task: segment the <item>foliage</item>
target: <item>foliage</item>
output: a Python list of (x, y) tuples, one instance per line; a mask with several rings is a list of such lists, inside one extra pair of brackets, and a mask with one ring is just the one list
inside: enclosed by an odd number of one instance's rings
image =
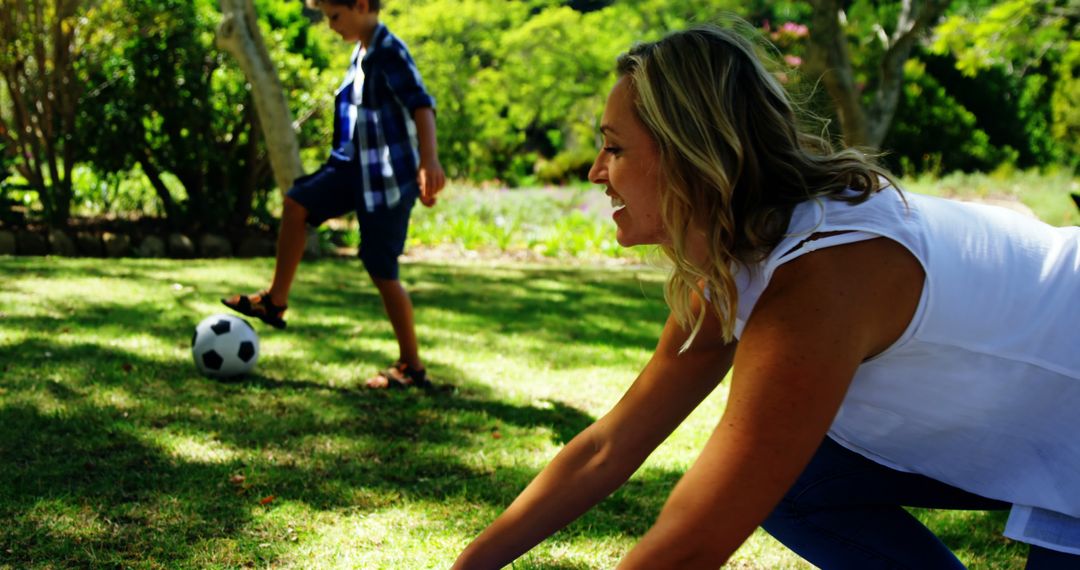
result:
[(956, 66), (965, 76), (982, 78), (988, 73), (1005, 73), (1014, 83), (1015, 103), (1031, 143), (1018, 148), (1031, 153), (1026, 164), (1043, 165), (1057, 163), (1080, 165), (1077, 151), (1080, 147), (1076, 135), (1080, 130), (1080, 114), (1076, 113), (1075, 102), (1080, 101), (1080, 80), (1077, 73), (1080, 63), (1080, 4), (1074, 0), (1003, 0), (983, 10), (951, 16), (938, 27), (932, 49), (939, 54), (950, 53), (956, 60)]
[[(261, 357), (255, 375), (226, 383), (197, 376), (189, 352), (190, 333), (200, 319), (221, 309), (217, 296), (260, 286), (272, 270), (270, 260), (118, 260), (104, 265), (96, 260), (0, 258), (6, 293), (0, 299), (0, 424), (0, 566), (16, 568), (138, 567), (143, 568), (446, 568), (463, 546), (502, 510), (564, 443), (611, 407), (648, 358), (665, 317), (661, 273), (650, 269), (427, 263), (408, 263), (402, 270), (416, 304), (418, 329), (435, 382), (456, 387), (431, 393), (366, 391), (359, 388), (367, 375), (394, 360), (398, 350), (376, 291), (358, 281), (358, 261), (306, 264), (291, 301), (298, 311), (285, 332), (261, 328)], [(669, 492), (709, 438), (727, 399), (727, 382), (712, 394), (615, 495), (515, 563), (520, 569), (611, 568), (652, 523)], [(1024, 547), (1000, 538), (1003, 513), (919, 513), (972, 568), (1022, 567)], [(729, 568), (807, 569), (808, 565), (759, 531), (736, 555)]]
[[(0, 184), (2, 184), (11, 174), (14, 163), (13, 153), (8, 151), (8, 147), (10, 143), (5, 142), (5, 137), (0, 133)], [(3, 103), (3, 95), (0, 93), (0, 103)], [(0, 192), (0, 200), (4, 197)], [(0, 129), (4, 129), (1, 125)]]
[(501, 42), (502, 33), (521, 25), (527, 20), (532, 3), (524, 2), (505, 3), (499, 0), (467, 0), (460, 2), (394, 2), (383, 14), (388, 26), (408, 43), (427, 86), (437, 99), (439, 145), (441, 158), (451, 176), (475, 179), (491, 179), (500, 175), (503, 168), (496, 161), (513, 162), (514, 150), (520, 145), (520, 135), (498, 127), (492, 119), (498, 119), (506, 104), (506, 95), (495, 88), (493, 76), (504, 58)]
[[(16, 183), (35, 185), (31, 213), (57, 217), (73, 202), (81, 212), (128, 213), (133, 207), (166, 217), (174, 226), (233, 228), (248, 223), (272, 223), (281, 197), (273, 190), (265, 149), (243, 75), (212, 43), (219, 13), (215, 0), (85, 0), (71, 30), (70, 88), (64, 91), (76, 101), (72, 123), (52, 122), (70, 134), (52, 138), (61, 152), (51, 161), (38, 132), (38, 151), (14, 139), (15, 130), (0, 120), (0, 178), (17, 169)], [(821, 84), (799, 78), (806, 64), (812, 5), (801, 1), (667, 0), (524, 0), (391, 0), (381, 15), (391, 29), (407, 42), (438, 105), (438, 133), (442, 162), (453, 178), (516, 187), (571, 183), (584, 178), (595, 155), (597, 122), (614, 75), (614, 58), (636, 41), (653, 39), (697, 22), (729, 23), (731, 12), (744, 16), (776, 45), (763, 51), (778, 63), (776, 70), (801, 106), (822, 117), (836, 116)], [(1076, 31), (1080, 17), (1075, 0), (955, 0), (929, 51), (918, 45), (904, 69), (906, 83), (885, 149), (893, 166), (908, 171), (991, 170), (1008, 161), (1018, 167), (1076, 166), (1080, 156), (1080, 48)], [(309, 169), (325, 159), (332, 126), (332, 96), (352, 50), (299, 1), (255, 0), (260, 22), (298, 125), (302, 159)], [(858, 0), (843, 3), (855, 82), (866, 105), (882, 70), (875, 65), (886, 48), (881, 36), (897, 22), (901, 2)], [(0, 119), (11, 117), (17, 100), (51, 102), (43, 85), (0, 90)], [(0, 45), (9, 63), (20, 57), (35, 66), (26, 42), (50, 36), (23, 26), (19, 40)], [(53, 10), (55, 0), (3, 0), (5, 17), (31, 12), (5, 9), (17, 5)], [(0, 191), (8, 202), (17, 197), (10, 184)]]
[(614, 58), (637, 40), (649, 40), (694, 21), (717, 21), (725, 8), (736, 4), (700, 1), (646, 0), (589, 3), (583, 12), (550, 0), (508, 3), (497, 0), (402, 0), (390, 3), (382, 15), (388, 26), (409, 43), (425, 81), (438, 100), (440, 152), (451, 176), (476, 180), (500, 179), (512, 186), (544, 182), (563, 182), (584, 178), (595, 152), (595, 130), (607, 92), (614, 81)]
[(905, 82), (895, 121), (883, 146), (889, 150), (885, 157), (887, 164), (895, 171), (904, 173), (991, 170), (1003, 162), (1016, 163), (1017, 152), (1009, 147), (1000, 148), (993, 146), (989, 135), (979, 127), (977, 117), (960, 103), (936, 78), (927, 72), (927, 65), (913, 58), (905, 64)]
[(75, 150), (72, 140), (76, 131), (75, 118), (82, 90), (75, 78), (80, 49), (80, 38), (86, 31), (95, 11), (91, 8), (89, 17), (79, 17), (84, 3), (80, 0), (5, 0), (0, 6), (0, 82), (8, 91), (0, 100), (0, 143), (18, 171), (38, 193), (47, 221), (60, 225), (66, 223), (69, 214), (72, 191), (71, 179)]
[(1077, 8), (1075, 0), (1001, 0), (980, 13), (952, 15), (939, 25), (933, 47), (936, 52), (952, 52), (957, 57), (957, 68), (969, 75), (976, 75), (980, 70), (996, 65), (1006, 66), (1010, 71), (1024, 72), (1027, 67), (1039, 64), (1041, 59), (1061, 50), (1069, 41), (1080, 14), (1069, 11)]
[[(1006, 161), (1023, 168), (1056, 164), (1075, 165), (1077, 154), (1068, 149), (1078, 139), (1068, 117), (1076, 117), (1073, 101), (1080, 98), (1075, 70), (1064, 62), (1075, 40), (1080, 10), (1075, 0), (1057, 0), (1048, 3), (1031, 0), (993, 1), (989, 0), (951, 1), (952, 11), (934, 33), (933, 42), (917, 44), (904, 68), (904, 86), (890, 130), (882, 145), (892, 166), (908, 170), (928, 169), (939, 172), (976, 169), (993, 170)], [(862, 105), (869, 105), (872, 91), (883, 70), (877, 65), (889, 40), (885, 32), (894, 26), (900, 12), (900, 3), (860, 1), (844, 3), (844, 17), (855, 85), (862, 93)], [(801, 64), (806, 48), (803, 38), (778, 35), (783, 26), (772, 26), (772, 38), (787, 59)], [(821, 95), (808, 98), (810, 109), (824, 116), (836, 115), (830, 105), (823, 105)], [(795, 12), (787, 26), (808, 20), (807, 14)], [(796, 99), (806, 97), (798, 92), (807, 86), (794, 83)]]
[[(8, 133), (3, 124), (0, 124), (0, 184), (10, 176), (15, 165), (15, 154), (14, 150), (8, 150), (11, 145)], [(0, 90), (0, 107), (10, 107), (3, 92)], [(0, 200), (3, 200), (3, 193), (0, 191)]]
[(1051, 100), (1052, 125), (1051, 130), (1053, 138), (1061, 143), (1065, 157), (1070, 157), (1074, 167), (1080, 167), (1080, 41), (1074, 40), (1069, 42), (1058, 66), (1058, 74)]
[[(233, 63), (213, 46), (214, 28), (219, 17), (213, 0), (193, 2), (176, 0), (157, 1), (135, 0), (109, 11), (114, 18), (96, 40), (96, 52), (104, 56), (88, 78), (95, 86), (92, 111), (79, 116), (83, 156), (103, 175), (127, 171), (137, 164), (151, 183), (170, 222), (175, 225), (214, 228), (243, 226), (248, 220), (254, 197), (264, 202), (272, 183), (265, 149), (245, 79)], [(297, 111), (316, 104), (310, 95), (321, 78), (304, 55), (289, 53), (282, 47), (306, 29), (306, 19), (294, 3), (291, 11), (270, 12), (278, 19), (295, 22), (293, 26), (273, 31), (268, 39)], [(165, 183), (165, 173), (174, 174), (179, 184), (179, 193)]]

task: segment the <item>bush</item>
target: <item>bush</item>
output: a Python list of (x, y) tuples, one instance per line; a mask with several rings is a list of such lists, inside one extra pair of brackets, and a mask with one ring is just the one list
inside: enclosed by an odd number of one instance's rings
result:
[(990, 136), (978, 126), (976, 116), (952, 96), (935, 77), (927, 72), (927, 66), (920, 61), (912, 59), (905, 64), (905, 83), (893, 125), (882, 146), (888, 151), (884, 161), (892, 169), (905, 174), (920, 172), (934, 172), (992, 170), (1002, 163), (1016, 162), (1018, 154), (1016, 150), (1006, 145), (999, 147), (992, 144)]
[(536, 163), (536, 177), (539, 182), (545, 184), (565, 184), (578, 180), (585, 180), (596, 157), (596, 150), (589, 148), (579, 148), (561, 151), (549, 160), (541, 158)]

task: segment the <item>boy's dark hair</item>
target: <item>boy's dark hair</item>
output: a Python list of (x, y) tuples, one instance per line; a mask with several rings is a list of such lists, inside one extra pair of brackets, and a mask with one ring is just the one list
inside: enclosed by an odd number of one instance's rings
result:
[[(351, 8), (356, 5), (357, 0), (306, 0), (305, 3), (310, 9), (317, 9), (320, 4), (325, 3), (336, 5), (345, 6)], [(369, 11), (378, 12), (380, 9), (381, 0), (368, 0)]]

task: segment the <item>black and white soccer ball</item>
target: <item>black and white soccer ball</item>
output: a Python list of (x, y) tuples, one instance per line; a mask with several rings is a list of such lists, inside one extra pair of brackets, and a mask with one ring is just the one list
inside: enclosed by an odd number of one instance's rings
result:
[(232, 315), (217, 314), (205, 318), (196, 326), (191, 345), (194, 362), (200, 372), (211, 377), (232, 377), (248, 373), (255, 367), (259, 353), (259, 339), (253, 328), (244, 320)]

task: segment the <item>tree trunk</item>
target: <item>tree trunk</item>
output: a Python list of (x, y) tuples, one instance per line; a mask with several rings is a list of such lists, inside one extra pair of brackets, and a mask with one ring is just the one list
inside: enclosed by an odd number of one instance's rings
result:
[(869, 103), (864, 105), (864, 96), (854, 81), (854, 71), (849, 57), (841, 3), (837, 0), (809, 0), (814, 9), (807, 52), (806, 69), (811, 77), (820, 77), (836, 107), (845, 145), (877, 149), (886, 137), (897, 108), (903, 83), (903, 67), (910, 55), (918, 36), (933, 25), (949, 4), (951, 0), (901, 0), (901, 10), (894, 33), (884, 37), (885, 53), (877, 64), (874, 84), (868, 95)]
[(845, 144), (852, 147), (869, 145), (867, 118), (860, 100), (860, 93), (855, 82), (844, 29), (840, 19), (841, 8), (839, 0), (811, 0), (814, 10), (812, 15), (805, 70), (813, 77), (819, 76), (835, 106)]
[(172, 230), (183, 226), (182, 213), (162, 179), (162, 172), (156, 165), (151, 155), (151, 151), (147, 148), (138, 160), (144, 174), (154, 189), (165, 211), (166, 223)]
[(258, 26), (252, 0), (219, 0), (223, 16), (217, 30), (217, 45), (236, 59), (252, 87), (252, 96), (265, 139), (276, 183), (282, 191), (288, 190), (294, 180), (303, 174), (303, 168), (300, 161), (297, 137), (292, 125), (292, 119), (283, 88)]
[(236, 192), (236, 202), (229, 218), (228, 227), (235, 228), (245, 227), (252, 210), (252, 204), (258, 181), (256, 174), (258, 170), (259, 156), (259, 147), (257, 141), (262, 132), (257, 115), (247, 109), (246, 114), (251, 125), (246, 145), (239, 151), (245, 154), (243, 162), (245, 166), (243, 176), (233, 176), (234, 180), (243, 180)]

